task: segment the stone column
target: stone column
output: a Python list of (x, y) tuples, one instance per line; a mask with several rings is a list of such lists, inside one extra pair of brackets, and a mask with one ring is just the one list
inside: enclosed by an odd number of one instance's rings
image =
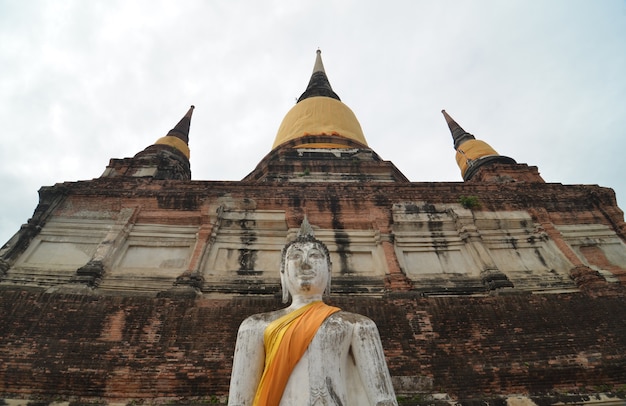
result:
[(449, 209), (448, 213), (454, 220), (460, 237), (465, 243), (468, 251), (477, 263), (481, 265), (480, 277), (483, 284), (487, 290), (495, 290), (503, 288), (513, 288), (513, 284), (504, 273), (499, 270), (489, 252), (483, 245), (481, 235), (474, 222), (471, 210), (465, 209)]
[(134, 224), (140, 209), (138, 206), (133, 208), (122, 208), (119, 213), (116, 221), (107, 234), (102, 242), (98, 246), (90, 261), (76, 271), (76, 275), (70, 280), (71, 283), (82, 284), (88, 287), (94, 288), (98, 286), (105, 273), (109, 269), (117, 251), (123, 244)]
[(387, 212), (382, 210), (378, 210), (372, 213), (374, 226), (379, 232), (379, 237), (377, 242), (382, 246), (387, 266), (389, 272), (385, 277), (385, 287), (393, 291), (407, 291), (411, 289), (413, 285), (411, 281), (402, 270), (398, 259), (394, 244), (394, 235), (391, 226), (391, 219), (390, 215), (391, 211)]
[(604, 277), (597, 271), (590, 268), (584, 264), (568, 243), (564, 240), (562, 235), (556, 228), (552, 222), (549, 214), (545, 208), (533, 208), (528, 211), (536, 222), (538, 222), (545, 232), (552, 240), (558, 248), (574, 266), (570, 271), (570, 277), (575, 281), (577, 288), (588, 288), (600, 284), (606, 284)]
[(177, 277), (173, 287), (169, 290), (163, 291), (158, 294), (159, 297), (188, 297), (192, 298), (201, 295), (202, 286), (204, 282), (204, 277), (200, 269), (205, 254), (211, 244), (215, 239), (217, 231), (222, 218), (222, 214), (224, 210), (224, 205), (220, 205), (216, 210), (216, 214), (213, 216), (209, 215), (210, 208), (207, 209), (207, 214), (202, 216), (202, 222), (196, 235), (196, 239), (187, 269), (183, 273)]

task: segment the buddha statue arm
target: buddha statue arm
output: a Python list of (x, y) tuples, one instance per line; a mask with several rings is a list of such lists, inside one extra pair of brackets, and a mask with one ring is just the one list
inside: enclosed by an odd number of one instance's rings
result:
[(362, 317), (355, 325), (352, 341), (352, 349), (354, 354), (356, 366), (368, 396), (373, 405), (382, 406), (397, 406), (397, 402), (390, 375), (387, 367), (381, 342), (378, 330), (374, 322), (366, 317)]
[(266, 323), (261, 320), (257, 319), (253, 316), (245, 320), (241, 324), (238, 332), (233, 361), (228, 405), (235, 406), (252, 405), (255, 395), (257, 387), (263, 372), (265, 355), (263, 339), (263, 334)]

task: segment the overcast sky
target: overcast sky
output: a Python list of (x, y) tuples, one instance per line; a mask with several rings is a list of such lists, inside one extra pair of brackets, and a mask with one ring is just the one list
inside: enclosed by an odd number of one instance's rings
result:
[(360, 0), (238, 1), (81, 0), (71, 1), (0, 0), (0, 244), (6, 242), (32, 215), (38, 201), (37, 190), (45, 185), (100, 177), (110, 158), (131, 157), (167, 133), (194, 103), (195, 108), (190, 135), (192, 178), (196, 180), (241, 180), (269, 152), (281, 120), (307, 86), (318, 47), (321, 51), (326, 71), (334, 90), (357, 115), (370, 146), (384, 159), (392, 161), (411, 181), (460, 181), (450, 134), (440, 111), (444, 108), (464, 129), (487, 142), (501, 154), (538, 168), (545, 181), (567, 184), (597, 184), (615, 189), (622, 210), (626, 207), (625, 153), (626, 149), (626, 1), (555, 0), (371, 1)]

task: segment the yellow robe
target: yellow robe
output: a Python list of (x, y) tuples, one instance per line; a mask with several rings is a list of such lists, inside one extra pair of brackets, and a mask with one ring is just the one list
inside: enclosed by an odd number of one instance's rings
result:
[(257, 389), (253, 406), (278, 406), (292, 371), (310, 344), (319, 328), (326, 318), (341, 309), (329, 306), (318, 300), (275, 320), (269, 324), (264, 333), (264, 343), (266, 357), (264, 371)]

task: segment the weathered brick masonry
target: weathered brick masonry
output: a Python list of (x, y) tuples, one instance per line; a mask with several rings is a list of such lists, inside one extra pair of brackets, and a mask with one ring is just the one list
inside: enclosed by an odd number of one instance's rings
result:
[[(526, 290), (468, 290), (463, 281), (447, 295), (445, 290), (419, 290), (419, 278), (410, 278), (399, 268), (392, 239), (384, 253), (389, 272), (374, 291), (349, 290), (360, 278), (335, 281), (338, 290), (331, 300), (336, 306), (371, 317), (379, 327), (389, 365), (398, 392), (443, 392), (460, 399), (521, 393), (536, 394), (554, 391), (584, 391), (594, 387), (619, 388), (626, 383), (626, 297), (622, 283), (611, 283), (581, 262), (557, 230), (560, 225), (588, 223), (603, 224), (624, 239), (624, 223), (611, 190), (594, 186), (567, 186), (543, 183), (498, 185), (465, 183), (277, 185), (231, 182), (180, 182), (139, 179), (100, 179), (92, 181), (60, 184), (41, 190), (41, 203), (24, 233), (26, 241), (13, 247), (16, 253), (28, 246), (29, 228), (44, 229), (48, 218), (78, 218), (87, 212), (118, 213), (126, 207), (139, 207), (131, 222), (195, 227), (211, 235), (211, 211), (225, 201), (251, 211), (284, 210), (289, 228), (297, 228), (305, 211), (315, 226), (328, 229), (375, 230), (393, 235), (394, 223), (390, 209), (396, 202), (423, 202), (420, 209), (457, 203), (460, 196), (475, 195), (482, 205), (473, 211), (526, 211), (532, 215), (532, 221), (557, 243), (574, 264), (570, 277), (577, 289), (559, 293), (538, 295)], [(277, 298), (278, 286), (270, 279), (277, 270), (271, 270), (263, 295), (232, 285), (203, 284), (205, 295), (194, 298), (169, 293), (175, 279), (162, 286), (160, 295), (101, 293), (96, 289), (87, 294), (64, 294), (40, 287), (5, 284), (0, 292), (0, 392), (5, 396), (46, 396), (139, 399), (187, 398), (227, 395), (234, 342), (239, 323), (248, 315), (281, 307)], [(608, 260), (599, 249), (590, 246), (583, 251), (587, 260), (607, 269)], [(611, 264), (612, 273), (623, 282), (624, 268)], [(210, 246), (211, 238), (197, 237)]]
[[(236, 330), (242, 319), (250, 314), (277, 308), (281, 304), (273, 298), (238, 297), (227, 300), (198, 299), (193, 300), (140, 297), (66, 295), (4, 289), (1, 296), (0, 351), (0, 390), (5, 395), (73, 396), (107, 398), (176, 398), (227, 394)], [(424, 392), (446, 391), (463, 399), (506, 393), (544, 393), (558, 391), (588, 390), (602, 385), (617, 386), (626, 382), (626, 324), (622, 315), (626, 302), (625, 296), (591, 297), (578, 293), (563, 295), (519, 295), (475, 298), (442, 297), (434, 298), (387, 297), (381, 298), (358, 298), (332, 297), (332, 303), (347, 310), (368, 315), (378, 324), (392, 377), (422, 378)]]

